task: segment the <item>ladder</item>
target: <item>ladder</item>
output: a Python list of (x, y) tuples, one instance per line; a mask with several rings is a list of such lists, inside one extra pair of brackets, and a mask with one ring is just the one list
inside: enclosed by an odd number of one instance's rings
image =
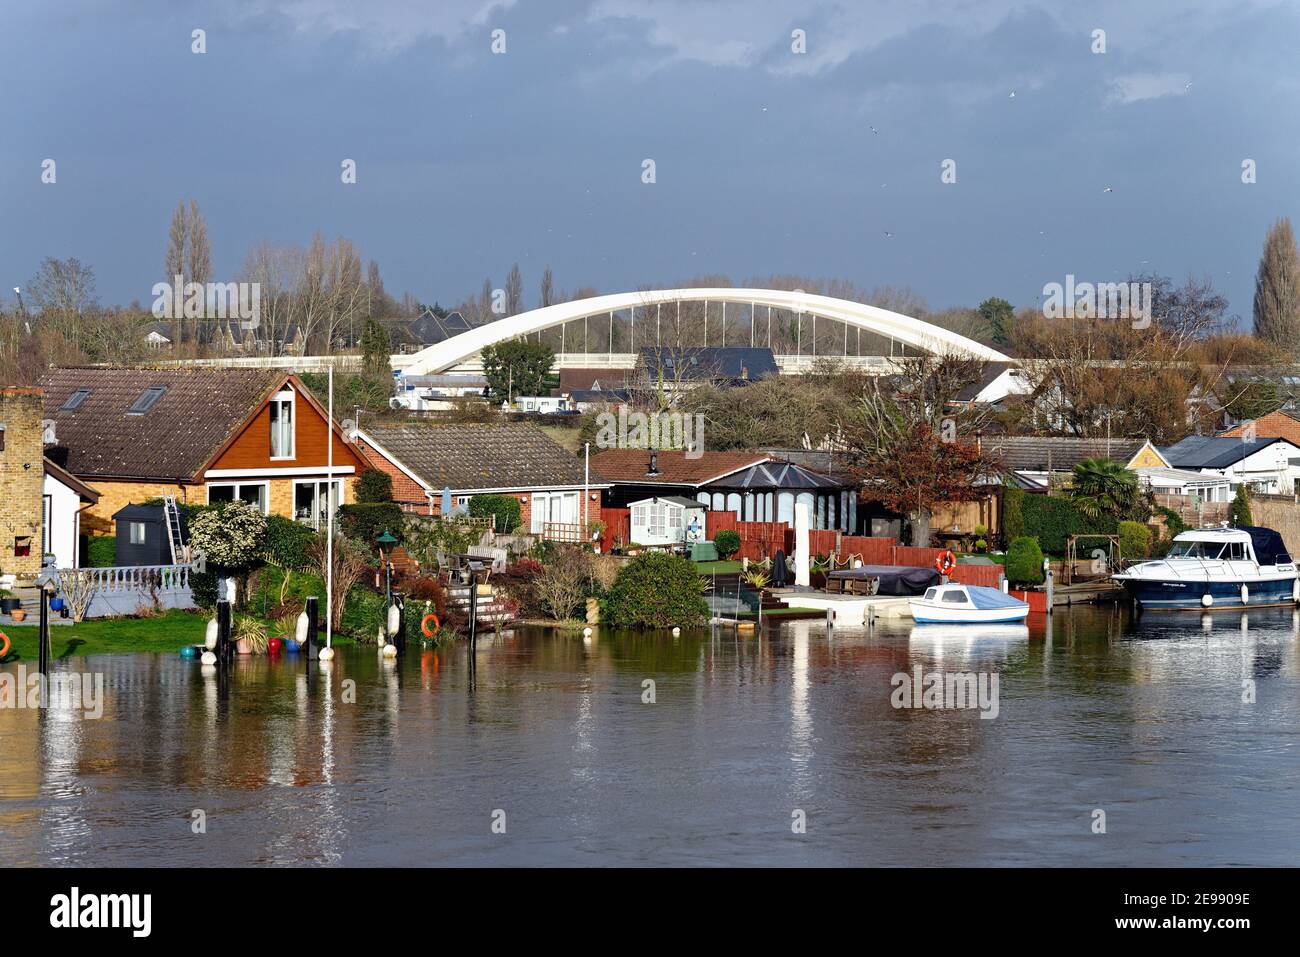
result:
[(176, 500), (174, 493), (165, 490), (163, 496), (165, 521), (167, 525), (172, 564), (174, 565), (188, 562), (188, 548), (184, 541), (183, 532)]

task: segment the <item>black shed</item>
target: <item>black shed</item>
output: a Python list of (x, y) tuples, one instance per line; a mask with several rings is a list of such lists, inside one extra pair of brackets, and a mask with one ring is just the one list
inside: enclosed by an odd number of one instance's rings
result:
[(117, 566), (172, 565), (172, 557), (163, 507), (130, 504), (113, 514), (116, 535), (115, 560)]

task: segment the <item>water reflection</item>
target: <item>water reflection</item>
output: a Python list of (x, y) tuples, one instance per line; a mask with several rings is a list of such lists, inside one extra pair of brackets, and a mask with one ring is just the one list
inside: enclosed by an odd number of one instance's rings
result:
[[(1295, 827), (1300, 615), (1286, 608), (1227, 615), (1149, 614), (1137, 620), (1117, 608), (1074, 608), (1018, 626), (922, 626), (881, 621), (868, 630), (796, 621), (750, 634), (727, 628), (670, 636), (597, 630), (591, 637), (523, 629), (481, 637), (473, 660), (466, 648), (411, 649), (400, 662), (383, 661), (372, 649), (341, 649), (333, 664), (241, 658), (230, 671), (207, 670), (173, 655), (102, 656), (57, 665), (105, 673), (105, 710), (102, 720), (23, 709), (0, 709), (0, 863), (207, 865), (262, 863), (385, 864), (810, 863), (1293, 864), (1300, 846)], [(894, 708), (891, 678), (916, 668), (998, 675), (1001, 701), (996, 720), (974, 711)], [(1106, 807), (1111, 836), (1092, 835), (1090, 810)], [(489, 815), (498, 807), (508, 814), (508, 834), (492, 835)], [(808, 813), (807, 835), (791, 834), (791, 811)], [(206, 811), (208, 834), (192, 833), (192, 810)], [(646, 679), (654, 680), (654, 703), (642, 700)]]

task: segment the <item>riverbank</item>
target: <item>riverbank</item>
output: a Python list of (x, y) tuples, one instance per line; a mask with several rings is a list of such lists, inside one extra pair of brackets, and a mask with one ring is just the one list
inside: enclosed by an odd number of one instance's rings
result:
[[(177, 652), (184, 645), (201, 644), (205, 635), (207, 620), (206, 616), (193, 612), (173, 611), (153, 618), (134, 618), (89, 620), (76, 624), (51, 628), (51, 654), (56, 659), (94, 654), (116, 654), (140, 652)], [(4, 631), (13, 645), (4, 661), (8, 663), (20, 660), (33, 661), (38, 658), (38, 625), (25, 625), (5, 627)], [(336, 635), (332, 641), (338, 645), (354, 644), (353, 639)]]

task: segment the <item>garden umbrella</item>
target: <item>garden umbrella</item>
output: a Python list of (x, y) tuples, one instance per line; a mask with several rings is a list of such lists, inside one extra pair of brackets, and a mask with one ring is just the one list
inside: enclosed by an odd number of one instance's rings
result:
[(441, 502), (441, 514), (444, 516), (450, 516), (452, 509), (452, 501), (450, 487), (444, 487)]
[(771, 577), (773, 587), (785, 587), (789, 579), (789, 572), (787, 566), (786, 558), (783, 550), (778, 550), (775, 555), (772, 566)]

